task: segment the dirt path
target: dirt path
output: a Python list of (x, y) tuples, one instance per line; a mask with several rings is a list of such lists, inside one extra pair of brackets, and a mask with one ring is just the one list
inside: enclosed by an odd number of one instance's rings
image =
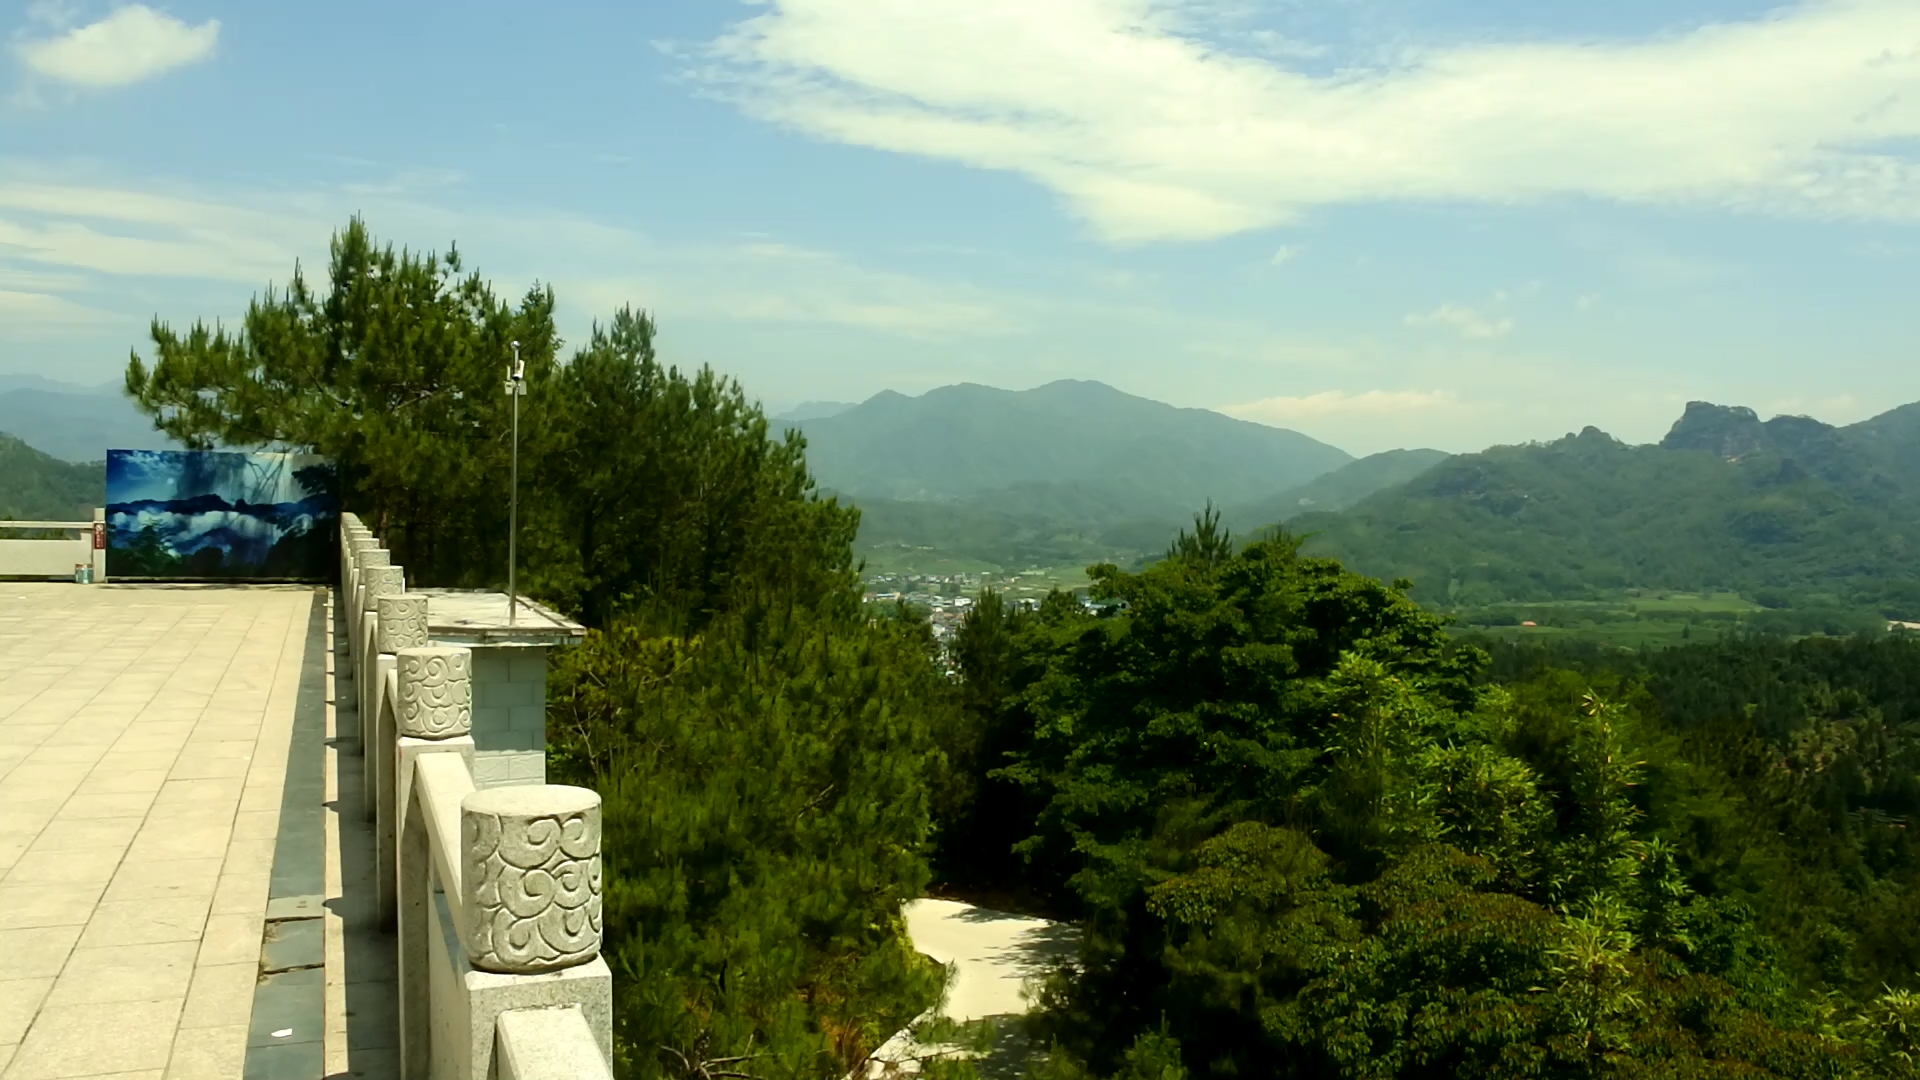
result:
[[(903, 915), (916, 950), (943, 964), (954, 965), (954, 974), (942, 1013), (946, 1018), (963, 1023), (982, 1020), (997, 1021), (997, 1040), (992, 1052), (977, 1064), (982, 1077), (1018, 1076), (1025, 1059), (1024, 1044), (1013, 1020), (1027, 1012), (1030, 1005), (1023, 993), (1027, 980), (1041, 976), (1054, 964), (1073, 955), (1078, 936), (1072, 926), (1044, 919), (991, 910), (956, 901), (925, 899), (904, 904)], [(927, 1051), (903, 1031), (877, 1052), (870, 1076), (884, 1075), (886, 1062), (896, 1063), (899, 1073), (914, 1073), (913, 1060)]]

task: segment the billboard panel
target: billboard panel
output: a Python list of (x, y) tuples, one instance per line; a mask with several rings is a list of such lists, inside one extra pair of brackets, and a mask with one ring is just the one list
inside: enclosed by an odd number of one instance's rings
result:
[(256, 452), (108, 450), (106, 472), (107, 578), (191, 580), (329, 580), (337, 565), (338, 514), (336, 472), (332, 459), (313, 455)]

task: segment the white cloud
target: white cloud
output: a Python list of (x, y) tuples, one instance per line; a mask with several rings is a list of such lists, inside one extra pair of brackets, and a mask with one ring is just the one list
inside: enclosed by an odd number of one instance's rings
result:
[(104, 313), (51, 294), (0, 289), (0, 321), (12, 329), (21, 324), (77, 325), (97, 321), (107, 316)]
[(1506, 336), (1514, 327), (1514, 321), (1507, 317), (1494, 317), (1460, 305), (1444, 304), (1430, 312), (1408, 314), (1405, 319), (1406, 325), (1414, 327), (1436, 327), (1451, 330), (1466, 338), (1476, 340), (1491, 340)]
[[(24, 40), (15, 49), (27, 68), (43, 77), (82, 87), (107, 88), (129, 85), (208, 58), (216, 47), (220, 26), (216, 19), (193, 26), (139, 3), (121, 7), (100, 20), (48, 38)], [(38, 13), (38, 21), (57, 22), (59, 9), (46, 9), (57, 14)]]
[(531, 278), (555, 283), (565, 337), (578, 341), (593, 318), (604, 318), (622, 303), (645, 307), (675, 318), (692, 317), (752, 322), (836, 325), (918, 340), (1007, 335), (1018, 331), (1021, 299), (960, 283), (874, 269), (840, 255), (760, 238), (741, 243), (664, 244), (633, 230), (580, 218), (514, 211), (456, 210), (422, 201), (419, 185), (402, 182), (286, 192), (180, 194), (97, 182), (65, 183), (45, 174), (19, 178), (0, 169), (0, 287), (52, 294), (99, 291), (99, 276), (183, 279), (245, 285), (236, 300), (271, 282), (285, 283), (300, 258), (311, 287), (325, 289), (327, 239), (353, 213), (363, 211), (379, 239), (416, 249), (439, 248), (456, 236), (481, 269), (511, 297)]
[(1290, 262), (1297, 258), (1302, 252), (1301, 248), (1291, 245), (1281, 245), (1273, 254), (1270, 259), (1271, 265), (1279, 266)]
[(1805, 0), (1760, 18), (1632, 41), (1494, 43), (1405, 50), (1397, 60), (1319, 77), (1205, 40), (1190, 14), (1150, 0), (770, 0), (765, 13), (742, 22), (698, 54), (693, 73), (711, 90), (763, 119), (833, 141), (1020, 173), (1055, 191), (1102, 236), (1115, 242), (1205, 238), (1284, 223), (1313, 206), (1404, 200), (1520, 201), (1579, 195), (1635, 204), (1714, 206), (1762, 214), (1920, 221), (1920, 165), (1888, 148), (1920, 132), (1920, 7), (1910, 0)]
[(1221, 407), (1217, 411), (1236, 418), (1277, 425), (1351, 418), (1388, 418), (1444, 411), (1457, 412), (1467, 408), (1449, 391), (1425, 390), (1370, 390), (1356, 393), (1329, 391), (1303, 396), (1277, 396), (1240, 404)]

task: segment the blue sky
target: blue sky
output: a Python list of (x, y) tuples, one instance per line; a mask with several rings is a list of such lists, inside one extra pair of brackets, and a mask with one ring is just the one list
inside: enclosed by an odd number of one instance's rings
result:
[(422, 248), (453, 242), (507, 294), (552, 281), (570, 340), (625, 302), (654, 311), (667, 359), (732, 373), (771, 408), (969, 381), (1021, 388), (1060, 378), (1099, 378), (1130, 392), (1294, 428), (1358, 453), (1417, 444), (1463, 451), (1599, 426), (1632, 441), (1656, 440), (1691, 398), (1850, 422), (1919, 397), (1920, 5), (1910, 0), (1625, 0), (1589, 5), (1423, 0), (776, 0), (772, 2), (247, 4), (194, 0), (155, 5), (39, 1), (0, 8), (0, 370), (95, 383), (116, 377), (151, 320), (234, 319), (263, 285), (324, 264), (327, 236), (357, 210), (383, 239)]

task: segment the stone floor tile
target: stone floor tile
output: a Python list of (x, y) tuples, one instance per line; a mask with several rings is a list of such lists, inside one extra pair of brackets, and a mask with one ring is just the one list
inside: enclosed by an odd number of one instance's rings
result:
[(107, 850), (124, 851), (144, 823), (143, 817), (105, 818), (66, 818), (57, 816), (41, 830), (28, 852), (59, 852), (66, 851), (95, 853)]
[(185, 998), (193, 976), (197, 942), (181, 941), (141, 945), (125, 945), (74, 949), (46, 1002), (47, 1007)]
[(0, 834), (0, 881), (4, 880), (4, 872), (12, 866), (24, 853), (30, 841), (30, 837), (9, 838)]
[(271, 880), (270, 869), (255, 868), (240, 872), (228, 872), (221, 875), (214, 893), (211, 914), (255, 914), (264, 912)]
[(10, 886), (0, 882), (0, 930), (42, 927), (83, 925), (87, 922), (101, 890), (80, 887), (51, 891), (39, 886)]
[(179, 1022), (181, 1028), (206, 1027), (223, 1027), (248, 1024), (259, 974), (257, 955), (252, 962), (201, 966), (195, 969), (191, 988)]
[(187, 745), (196, 747), (211, 744), (236, 743), (251, 747), (259, 738), (261, 730), (261, 721), (225, 723), (203, 723), (196, 726), (187, 741)]
[(5, 801), (0, 800), (0, 836), (23, 837), (30, 841), (54, 818), (64, 801), (50, 797), (37, 800), (29, 804), (33, 809), (17, 809)]
[(278, 835), (279, 810), (267, 810), (265, 811), (242, 811), (237, 814), (232, 834), (232, 840), (251, 840), (272, 839)]
[(122, 863), (103, 894), (102, 901), (123, 901), (213, 897), (219, 880), (223, 860), (218, 858), (200, 858)]
[(89, 776), (73, 793), (83, 795), (140, 792), (157, 793), (168, 778), (167, 768), (146, 768), (122, 772), (107, 772)]
[(30, 786), (54, 788), (64, 786), (70, 788), (77, 786), (86, 779), (95, 766), (91, 763), (62, 762), (37, 764), (29, 768), (16, 769), (0, 787), (23, 787)]
[(118, 847), (110, 846), (61, 850), (48, 850), (37, 841), (7, 873), (5, 884), (21, 886), (34, 885), (60, 891), (74, 885), (104, 887), (113, 876), (120, 863), (122, 852)]
[(118, 754), (158, 755), (162, 760), (172, 760), (185, 747), (185, 737), (172, 734), (145, 734), (129, 731), (118, 738), (112, 745), (112, 750)]
[(283, 799), (283, 785), (281, 780), (276, 779), (270, 783), (247, 783), (238, 806), (239, 812), (279, 810)]
[(55, 980), (51, 977), (8, 979), (0, 982), (0, 1044), (17, 1044), (26, 1034)]
[(165, 1075), (166, 1080), (239, 1080), (245, 1068), (247, 1032), (246, 1024), (213, 1027), (182, 1028), (177, 1034)]
[(211, 898), (183, 897), (157, 900), (102, 902), (96, 906), (78, 943), (83, 948), (199, 940), (204, 929)]
[(116, 1071), (166, 1068), (173, 1045), (176, 1023), (184, 998), (165, 1000), (117, 1003), (112, 1010), (112, 1038), (102, 1038), (102, 1011), (98, 1006), (86, 1005), (42, 1009), (7, 1072), (7, 1080), (53, 1080), (64, 1077), (96, 1076)]
[(260, 913), (249, 913), (210, 914), (205, 925), (197, 962), (203, 966), (243, 963), (258, 969), (261, 963), (263, 924)]
[(68, 819), (100, 818), (145, 817), (151, 808), (155, 795), (147, 792), (118, 792), (105, 794), (94, 794), (70, 799), (60, 808), (60, 816)]
[(135, 836), (127, 851), (127, 862), (204, 858), (225, 856), (231, 829), (229, 821), (213, 819), (168, 822), (163, 816), (150, 816), (148, 826)]
[(148, 750), (128, 751), (110, 750), (100, 758), (94, 774), (122, 773), (167, 767), (171, 776), (171, 765), (177, 761), (178, 755), (169, 752)]
[(228, 844), (226, 867), (237, 872), (253, 867), (271, 868), (275, 854), (276, 840), (272, 838), (259, 839), (234, 839)]
[(22, 764), (30, 768), (43, 765), (64, 765), (78, 764), (91, 766), (100, 760), (107, 750), (107, 744), (63, 744), (50, 740), (33, 751), (25, 758)]
[(59, 975), (81, 931), (81, 925), (47, 927), (0, 931), (0, 957), (4, 957), (4, 979), (51, 977)]
[(184, 750), (168, 774), (170, 779), (246, 778), (249, 762), (244, 758), (233, 758), (198, 756)]

